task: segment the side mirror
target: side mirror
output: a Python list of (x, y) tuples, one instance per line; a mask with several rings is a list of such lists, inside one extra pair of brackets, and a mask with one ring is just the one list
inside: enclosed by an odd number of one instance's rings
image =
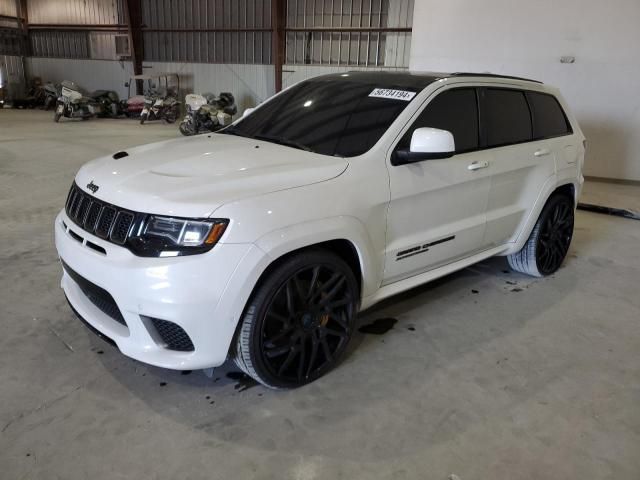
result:
[(451, 158), (455, 153), (455, 144), (453, 136), (450, 131), (427, 127), (415, 129), (412, 135), (411, 142), (409, 150), (404, 149), (395, 151), (392, 160), (392, 165), (400, 165), (418, 162), (425, 160)]
[(255, 107), (251, 108), (248, 108), (244, 110), (243, 114), (243, 118), (246, 117), (252, 113), (255, 109)]

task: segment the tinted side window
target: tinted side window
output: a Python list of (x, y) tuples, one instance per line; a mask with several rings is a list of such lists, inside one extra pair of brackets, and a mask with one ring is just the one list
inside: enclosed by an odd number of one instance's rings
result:
[(491, 89), (486, 89), (484, 116), (487, 132), (488, 146), (492, 147), (528, 141), (532, 139), (532, 125), (530, 111), (524, 93), (518, 90)]
[(538, 139), (566, 135), (572, 133), (562, 109), (556, 98), (551, 95), (531, 92), (526, 92), (533, 115), (533, 126), (534, 138)]
[(447, 130), (453, 134), (457, 153), (478, 148), (478, 110), (475, 89), (466, 88), (449, 90), (440, 94), (428, 104), (399, 143), (397, 149), (408, 149), (414, 129), (425, 127), (429, 127)]

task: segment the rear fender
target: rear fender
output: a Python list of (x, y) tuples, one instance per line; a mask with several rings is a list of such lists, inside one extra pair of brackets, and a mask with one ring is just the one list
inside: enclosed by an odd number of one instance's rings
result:
[(574, 209), (577, 204), (577, 197), (582, 186), (577, 184), (577, 181), (558, 181), (557, 176), (552, 176), (545, 183), (535, 203), (528, 216), (524, 226), (516, 237), (510, 248), (501, 255), (509, 255), (517, 252), (522, 249), (525, 244), (528, 240), (543, 209), (551, 195), (560, 187), (566, 185), (573, 185), (576, 196), (574, 199)]

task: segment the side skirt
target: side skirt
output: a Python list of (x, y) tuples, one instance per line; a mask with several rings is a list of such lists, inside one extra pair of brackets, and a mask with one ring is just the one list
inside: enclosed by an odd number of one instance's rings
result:
[(384, 299), (439, 278), (472, 265), (493, 256), (499, 255), (511, 248), (511, 244), (508, 244), (486, 250), (444, 266), (393, 283), (382, 287), (374, 294), (362, 299), (361, 312)]

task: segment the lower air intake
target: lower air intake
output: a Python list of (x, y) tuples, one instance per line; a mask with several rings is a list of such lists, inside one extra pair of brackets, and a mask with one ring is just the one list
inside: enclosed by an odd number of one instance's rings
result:
[(155, 318), (147, 317), (153, 324), (157, 332), (165, 344), (167, 349), (186, 352), (190, 351), (194, 351), (194, 346), (190, 338), (184, 330), (178, 325), (172, 322)]

